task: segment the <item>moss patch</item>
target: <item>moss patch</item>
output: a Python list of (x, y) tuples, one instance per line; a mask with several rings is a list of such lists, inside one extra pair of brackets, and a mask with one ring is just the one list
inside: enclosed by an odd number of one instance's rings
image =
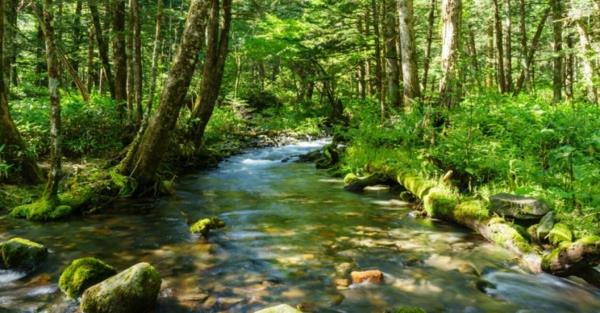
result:
[(571, 242), (573, 239), (573, 235), (570, 229), (567, 225), (560, 223), (558, 223), (554, 225), (554, 226), (551, 230), (547, 236), (551, 243), (557, 245), (563, 242)]
[(71, 298), (76, 298), (82, 295), (85, 290), (90, 287), (116, 274), (117, 272), (114, 268), (98, 259), (89, 257), (74, 260), (62, 273), (59, 280), (59, 287), (61, 291)]
[(437, 185), (434, 182), (424, 179), (419, 176), (410, 174), (404, 174), (402, 173), (397, 175), (398, 182), (417, 197), (423, 199), (430, 189), (434, 188)]
[(428, 216), (436, 218), (447, 218), (454, 219), (454, 211), (458, 203), (458, 199), (456, 195), (449, 191), (443, 188), (435, 187), (429, 191), (423, 200), (423, 204)]
[(48, 252), (45, 246), (23, 238), (14, 238), (7, 241), (0, 243), (0, 254), (1, 260), (0, 267), (6, 269), (12, 269), (31, 270), (38, 266), (47, 256)]
[(456, 206), (454, 213), (454, 217), (457, 221), (471, 219), (479, 221), (485, 220), (485, 219), (489, 218), (489, 212), (486, 207), (486, 204), (482, 201), (476, 200), (467, 201), (463, 202)]
[(212, 217), (210, 218), (205, 218), (200, 220), (195, 223), (190, 227), (190, 231), (193, 233), (198, 233), (205, 237), (209, 235), (207, 234), (213, 229), (217, 229), (225, 227), (225, 223), (223, 221), (216, 217)]
[(529, 253), (535, 251), (527, 239), (523, 237), (521, 233), (511, 225), (507, 223), (501, 218), (495, 218), (488, 221), (488, 226), (491, 232), (491, 240), (495, 243), (503, 247), (508, 248), (515, 248), (522, 253)]
[(421, 308), (417, 307), (403, 307), (395, 310), (394, 313), (426, 313), (426, 311)]

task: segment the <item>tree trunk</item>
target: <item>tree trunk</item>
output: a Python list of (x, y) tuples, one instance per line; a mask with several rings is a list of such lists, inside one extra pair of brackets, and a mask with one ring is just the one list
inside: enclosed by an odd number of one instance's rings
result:
[(114, 96), (117, 106), (118, 112), (123, 116), (126, 110), (127, 92), (127, 60), (125, 36), (125, 0), (112, 0), (112, 25), (114, 34), (113, 39), (113, 59), (115, 67), (114, 88)]
[(371, 6), (373, 33), (375, 44), (375, 59), (376, 63), (375, 74), (375, 82), (376, 90), (380, 106), (380, 112), (382, 122), (385, 118), (385, 91), (383, 83), (383, 73), (382, 54), (381, 43), (380, 18), (380, 14), (377, 1), (375, 0), (371, 0)]
[(207, 33), (208, 39), (206, 59), (204, 64), (200, 95), (196, 104), (192, 115), (193, 119), (197, 120), (192, 138), (198, 148), (201, 145), (205, 130), (216, 104), (221, 86), (226, 58), (228, 54), (229, 33), (231, 24), (231, 0), (222, 0), (222, 13), (223, 17), (222, 26), (219, 28), (219, 21), (220, 9), (219, 0), (212, 0), (212, 7), (209, 20), (209, 24)]
[(470, 54), (471, 64), (473, 68), (472, 72), (474, 81), (476, 86), (481, 87), (480, 74), (480, 68), (477, 53), (475, 34), (474, 28), (472, 24), (468, 24), (469, 41), (469, 45), (468, 43)]
[(385, 47), (386, 55), (385, 53), (387, 83), (387, 87), (389, 102), (391, 106), (396, 108), (401, 106), (400, 89), (400, 73), (397, 50), (398, 33), (397, 20), (396, 0), (386, 0), (385, 25)]
[(73, 18), (72, 28), (73, 34), (73, 45), (70, 55), (74, 56), (71, 63), (73, 68), (79, 75), (80, 61), (78, 55), (81, 44), (83, 40), (82, 33), (81, 17), (82, 13), (82, 0), (77, 0), (76, 4), (75, 15)]
[(423, 88), (423, 92), (427, 92), (428, 78), (431, 60), (431, 51), (434, 31), (435, 25), (435, 15), (437, 4), (437, 0), (431, 0), (429, 11), (428, 20), (428, 26), (427, 35), (426, 48), (424, 62), (424, 71), (422, 83)]
[(568, 54), (565, 59), (566, 63), (565, 68), (565, 93), (568, 100), (572, 101), (574, 98), (575, 69), (575, 62), (574, 43), (573, 34), (569, 32), (566, 39)]
[(531, 79), (533, 60), (534, 62), (535, 53), (538, 49), (542, 33), (545, 26), (546, 22), (549, 17), (551, 10), (549, 6), (544, 12), (541, 20), (537, 27), (536, 32), (528, 49), (528, 54), (525, 63), (524, 67), (521, 69), (521, 73), (519, 77), (515, 91), (518, 94), (523, 88), (526, 81)]
[(551, 0), (553, 21), (554, 48), (553, 67), (553, 86), (554, 102), (560, 102), (562, 99), (562, 90), (564, 81), (563, 68), (563, 54), (562, 44), (563, 38), (562, 34), (563, 26), (562, 28), (563, 18), (563, 9), (561, 4), (561, 0)]
[(4, 11), (5, 24), (7, 25), (4, 30), (4, 54), (2, 62), (4, 62), (4, 66), (5, 70), (2, 72), (4, 76), (4, 81), (8, 90), (11, 84), (16, 86), (18, 82), (16, 61), (18, 52), (16, 43), (17, 21), (17, 8), (19, 5), (19, 0), (5, 0), (8, 6)]
[[(359, 62), (358, 75), (359, 77), (358, 82), (360, 98), (365, 100), (368, 93), (368, 83), (367, 78), (368, 74), (367, 71), (367, 67), (366, 63), (369, 61), (363, 59)], [(365, 32), (363, 24), (363, 20), (360, 15), (357, 20), (357, 24), (358, 32), (363, 36), (365, 36)], [(364, 49), (362, 46), (361, 50), (364, 54)]]
[(594, 52), (592, 48), (591, 41), (587, 28), (583, 21), (579, 19), (574, 22), (576, 27), (579, 35), (579, 40), (581, 51), (582, 51), (580, 63), (581, 61), (583, 79), (586, 87), (586, 96), (589, 102), (594, 104), (598, 104), (598, 91), (593, 79), (595, 70), (594, 67), (593, 59)]
[(88, 0), (88, 5), (90, 12), (94, 28), (95, 35), (98, 45), (98, 49), (100, 58), (108, 84), (112, 99), (116, 99), (115, 86), (113, 80), (110, 62), (109, 60), (108, 45), (105, 39), (103, 32), (97, 5), (96, 0)]
[(398, 0), (397, 2), (399, 15), (399, 24), (402, 61), (404, 106), (409, 106), (418, 98), (421, 96), (418, 76), (417, 59), (413, 23), (413, 0)]
[(138, 0), (130, 0), (131, 20), (133, 27), (133, 52), (132, 59), (133, 67), (134, 101), (136, 109), (136, 121), (138, 126), (141, 125), (143, 116), (143, 107), (142, 102), (143, 94), (143, 83), (142, 60), (141, 31), (140, 10)]
[(162, 12), (163, 0), (157, 0), (157, 10), (156, 19), (155, 36), (154, 40), (153, 49), (151, 71), (151, 79), (150, 83), (149, 96), (146, 111), (150, 114), (153, 106), (155, 95), (157, 82), (159, 54), (161, 38)]
[(442, 0), (442, 19), (443, 23), (442, 40), (442, 53), (441, 57), (442, 71), (442, 75), (440, 83), (440, 104), (447, 107), (452, 107), (459, 103), (461, 98), (461, 84), (458, 79), (459, 60), (461, 45), (461, 31), (462, 9), (462, 4), (461, 0)]
[[(521, 68), (525, 68), (526, 71), (530, 70), (525, 66), (527, 66), (528, 46), (527, 42), (528, 42), (527, 28), (526, 19), (526, 9), (525, 0), (519, 0), (519, 15), (520, 19), (519, 26), (520, 37), (521, 55)], [(530, 75), (525, 75), (528, 76)]]
[[(28, 151), (25, 143), (19, 133), (16, 126), (11, 117), (8, 105), (8, 88), (5, 75), (0, 75), (0, 145), (3, 149), (0, 154), (0, 159), (4, 159), (10, 164), (15, 166), (15, 172), (23, 178), (26, 182), (34, 184), (38, 183), (42, 181), (42, 175), (34, 157)], [(6, 73), (6, 64), (3, 62), (7, 60), (4, 56), (4, 33), (5, 1), (0, 1), (0, 73)]]
[(505, 10), (506, 14), (505, 21), (505, 31), (504, 33), (505, 37), (504, 41), (505, 49), (505, 69), (506, 91), (509, 92), (513, 91), (512, 63), (512, 11), (511, 0), (505, 0)]
[(88, 32), (88, 40), (87, 63), (87, 89), (91, 92), (97, 79), (96, 71), (94, 61), (94, 44), (95, 40), (93, 26), (90, 26)]
[(486, 78), (486, 85), (488, 88), (492, 88), (497, 80), (495, 73), (498, 73), (495, 70), (496, 66), (495, 57), (494, 29), (494, 23), (490, 23), (487, 29), (488, 42), (487, 43), (487, 56), (486, 54), (487, 64), (488, 68)]
[(42, 20), (41, 22), (45, 39), (48, 69), (48, 79), (50, 103), (50, 128), (51, 150), (50, 168), (48, 176), (48, 180), (44, 194), (44, 199), (49, 202), (54, 204), (58, 203), (58, 190), (61, 177), (61, 160), (62, 156), (61, 149), (61, 113), (59, 87), (59, 68), (60, 64), (58, 52), (54, 40), (53, 11), (52, 0), (44, 0), (43, 5)]
[(206, 15), (209, 4), (209, 0), (192, 0), (180, 45), (162, 92), (156, 114), (150, 120), (147, 128), (140, 132), (130, 147), (127, 155), (122, 161), (119, 167), (120, 173), (137, 179), (141, 185), (148, 185), (154, 181), (156, 170), (170, 145), (169, 137), (174, 128), (189, 87), (198, 59), (199, 50), (204, 40), (204, 32), (206, 21)]
[(494, 8), (496, 39), (497, 61), (497, 74), (499, 90), (500, 92), (504, 93), (508, 91), (506, 78), (505, 73), (505, 61), (503, 41), (503, 33), (501, 17), (500, 12), (500, 8), (497, 0), (493, 0)]

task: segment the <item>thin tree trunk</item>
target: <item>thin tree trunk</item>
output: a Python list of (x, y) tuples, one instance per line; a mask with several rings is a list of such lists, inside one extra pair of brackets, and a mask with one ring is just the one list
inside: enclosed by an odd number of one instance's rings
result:
[(513, 89), (512, 64), (512, 11), (511, 0), (504, 0), (506, 13), (505, 22), (504, 42), (505, 48), (505, 69), (506, 91), (510, 93)]
[(134, 100), (136, 108), (136, 119), (138, 126), (141, 125), (143, 116), (143, 107), (142, 103), (143, 93), (143, 83), (142, 60), (141, 31), (140, 10), (138, 0), (130, 0), (131, 19), (133, 26), (133, 55), (132, 60), (133, 64), (134, 92)]
[(528, 55), (525, 61), (525, 66), (521, 69), (521, 73), (519, 77), (515, 91), (518, 94), (523, 88), (526, 81), (532, 79), (533, 70), (532, 65), (535, 57), (535, 53), (538, 49), (540, 42), (541, 36), (547, 20), (548, 20), (551, 10), (549, 6), (544, 12), (541, 20), (537, 27), (536, 32), (528, 49)]
[(51, 150), (51, 157), (49, 174), (44, 196), (45, 200), (54, 204), (58, 204), (58, 190), (61, 177), (62, 158), (61, 147), (61, 113), (59, 87), (59, 68), (60, 64), (58, 51), (54, 41), (53, 10), (52, 0), (44, 0), (43, 5), (42, 20), (41, 22), (45, 39), (48, 69), (48, 79), (50, 102), (50, 128)]
[(126, 110), (127, 92), (127, 60), (125, 36), (125, 22), (126, 18), (125, 7), (125, 0), (112, 0), (112, 25), (114, 34), (113, 39), (113, 60), (115, 67), (114, 87), (115, 99), (117, 106), (117, 111), (123, 116)]
[(80, 62), (80, 58), (78, 56), (79, 51), (82, 41), (83, 41), (82, 32), (81, 18), (83, 6), (82, 4), (82, 0), (77, 0), (76, 4), (75, 15), (73, 18), (72, 28), (73, 34), (73, 47), (70, 53), (73, 57), (73, 61), (71, 62), (72, 66), (75, 71), (79, 75)]
[(519, 27), (520, 36), (521, 56), (521, 68), (525, 68), (526, 71), (528, 71), (527, 65), (528, 47), (528, 37), (527, 33), (526, 14), (526, 7), (525, 0), (519, 0), (519, 14), (520, 20)]
[(120, 172), (137, 179), (140, 184), (147, 185), (154, 181), (156, 171), (170, 145), (169, 139), (171, 132), (174, 128), (189, 87), (198, 59), (198, 52), (204, 40), (204, 32), (206, 21), (206, 15), (209, 4), (209, 0), (192, 0), (182, 38), (181, 43), (162, 92), (156, 114), (149, 121), (148, 128), (141, 127), (137, 137), (131, 145), (127, 155), (122, 161), (119, 167)]
[(430, 65), (431, 61), (431, 51), (434, 31), (435, 25), (435, 15), (437, 4), (437, 0), (431, 0), (429, 11), (428, 20), (428, 25), (426, 46), (424, 62), (424, 72), (422, 81), (423, 91), (426, 92), (428, 83)]
[(487, 29), (488, 42), (487, 43), (487, 62), (488, 68), (486, 78), (486, 87), (491, 88), (495, 85), (496, 79), (496, 75), (497, 71), (496, 70), (495, 54), (494, 31), (494, 23), (490, 23)]
[(371, 8), (373, 19), (372, 18), (373, 33), (375, 44), (375, 58), (376, 62), (375, 75), (375, 82), (376, 90), (380, 106), (380, 112), (382, 122), (385, 118), (385, 92), (383, 84), (383, 71), (381, 42), (380, 21), (380, 16), (378, 6), (376, 0), (371, 0)]
[(398, 4), (400, 37), (402, 61), (404, 106), (409, 106), (418, 98), (421, 96), (418, 76), (417, 59), (413, 23), (413, 0), (398, 0), (397, 3)]
[[(367, 77), (367, 68), (366, 64), (368, 61), (363, 59), (359, 62), (358, 75), (359, 77), (358, 82), (360, 98), (365, 99), (369, 89), (367, 85), (368, 84)], [(363, 19), (360, 15), (357, 20), (357, 26), (358, 30), (361, 35), (365, 36), (365, 32), (363, 23)], [(364, 48), (361, 48), (361, 50), (364, 55)]]
[(88, 41), (87, 64), (87, 88), (90, 92), (93, 90), (96, 79), (96, 70), (94, 64), (94, 42), (95, 42), (93, 26), (90, 26), (88, 32)]
[(458, 79), (459, 63), (459, 59), (461, 47), (461, 31), (462, 9), (462, 0), (442, 0), (442, 19), (443, 23), (442, 40), (442, 53), (441, 57), (442, 71), (442, 77), (440, 83), (440, 104), (447, 107), (453, 107), (459, 103), (462, 95), (461, 88), (461, 84)]
[(563, 55), (562, 43), (563, 39), (562, 33), (563, 29), (562, 25), (563, 21), (563, 9), (561, 4), (561, 0), (551, 0), (553, 20), (554, 49), (553, 74), (553, 86), (554, 102), (560, 102), (562, 99), (562, 92), (564, 80), (563, 69)]
[(153, 49), (151, 71), (151, 79), (150, 84), (149, 95), (146, 112), (151, 112), (153, 106), (155, 95), (157, 82), (159, 54), (161, 38), (161, 32), (163, 5), (163, 0), (157, 0), (157, 9), (156, 20), (155, 35)]
[(208, 32), (208, 42), (206, 59), (204, 64), (201, 90), (199, 100), (196, 104), (192, 115), (198, 122), (192, 137), (198, 148), (201, 145), (205, 130), (216, 104), (221, 86), (226, 58), (228, 54), (229, 33), (231, 25), (231, 0), (222, 0), (222, 9), (223, 21), (219, 31), (219, 0), (212, 0), (212, 10), (209, 21)]
[(496, 38), (497, 62), (497, 75), (498, 81), (499, 91), (503, 93), (508, 92), (507, 83), (505, 75), (505, 61), (503, 41), (503, 34), (502, 23), (500, 13), (500, 8), (497, 0), (493, 0)]
[[(109, 60), (108, 45), (106, 41), (104, 36), (97, 5), (96, 0), (88, 0), (88, 6), (90, 10), (92, 20), (94, 27), (95, 36), (98, 44), (98, 48), (99, 54), (103, 69), (107, 80), (112, 99), (116, 99), (115, 91), (110, 62)], [(102, 92), (102, 89), (99, 90)]]
[[(8, 88), (5, 75), (0, 75), (0, 145), (3, 149), (0, 154), (0, 158), (6, 160), (9, 164), (14, 165), (15, 172), (23, 178), (26, 182), (34, 184), (38, 183), (42, 181), (42, 175), (34, 157), (27, 150), (26, 144), (20, 135), (16, 126), (11, 117), (8, 104)], [(4, 53), (4, 33), (5, 1), (0, 1), (0, 73), (5, 73), (6, 67)]]
[(568, 51), (568, 55), (566, 56), (565, 75), (565, 92), (567, 99), (572, 101), (574, 98), (575, 62), (574, 43), (573, 34), (569, 32), (566, 39)]
[(575, 21), (576, 28), (579, 35), (579, 42), (581, 50), (582, 51), (580, 60), (582, 68), (583, 79), (586, 87), (586, 96), (589, 102), (594, 104), (598, 104), (598, 94), (597, 87), (594, 83), (594, 72), (595, 72), (593, 60), (592, 58), (595, 52), (593, 51), (589, 34), (583, 20), (579, 19)]
[(18, 0), (4, 0), (8, 6), (4, 11), (5, 24), (7, 25), (4, 30), (4, 50), (5, 50), (2, 62), (4, 62), (4, 66), (5, 70), (1, 72), (4, 76), (4, 81), (8, 89), (10, 89), (10, 85), (17, 85), (18, 81), (17, 76), (17, 71), (16, 60), (17, 56), (16, 31), (18, 26), (17, 23), (17, 8), (19, 4)]
[(469, 24), (468, 28), (469, 36), (469, 49), (471, 57), (471, 62), (473, 69), (473, 76), (475, 83), (478, 87), (481, 87), (480, 74), (481, 69), (480, 68), (477, 53), (475, 34), (474, 28), (472, 24)]
[[(396, 5), (396, 0), (386, 0), (385, 25), (384, 38), (385, 36), (385, 48), (386, 52), (385, 57), (386, 65), (387, 87), (389, 102), (392, 107), (401, 107), (400, 86), (400, 71), (397, 50), (397, 42), (399, 38), (397, 22), (398, 20)], [(362, 75), (359, 71), (359, 76)]]

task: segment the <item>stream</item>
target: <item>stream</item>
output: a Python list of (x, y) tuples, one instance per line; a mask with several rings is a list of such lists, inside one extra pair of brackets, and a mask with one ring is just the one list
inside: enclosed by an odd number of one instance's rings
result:
[[(371, 190), (362, 195), (343, 192), (343, 182), (315, 169), (313, 164), (293, 163), (293, 157), (321, 147), (325, 142), (317, 141), (270, 148), (253, 149), (223, 161), (217, 169), (189, 174), (178, 181), (176, 195), (156, 201), (144, 200), (118, 202), (107, 212), (61, 222), (39, 224), (7, 218), (0, 219), (0, 240), (21, 236), (47, 245), (51, 255), (36, 272), (28, 275), (10, 271), (0, 271), (0, 312), (77, 312), (77, 304), (64, 298), (56, 285), (61, 272), (74, 258), (95, 256), (121, 270), (140, 262), (149, 262), (157, 268), (163, 279), (157, 312), (251, 312), (280, 303), (287, 303), (309, 312), (381, 312), (401, 306), (421, 306), (429, 312), (600, 312), (600, 291), (578, 281), (571, 281), (548, 275), (531, 275), (521, 271), (514, 256), (464, 229), (445, 223), (413, 217), (410, 206), (397, 200), (386, 190)], [(364, 284), (340, 288), (335, 286), (336, 266), (346, 262), (356, 263), (360, 270), (379, 269), (386, 274), (382, 285)], [(208, 241), (188, 232), (189, 223), (207, 216), (218, 216), (227, 224), (226, 228), (212, 232)]]

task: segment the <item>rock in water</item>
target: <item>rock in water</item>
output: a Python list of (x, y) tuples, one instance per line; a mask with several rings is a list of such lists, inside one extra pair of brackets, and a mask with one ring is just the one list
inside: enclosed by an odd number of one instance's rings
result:
[(204, 237), (208, 236), (208, 233), (213, 229), (217, 229), (225, 227), (225, 223), (223, 221), (216, 217), (211, 217), (213, 218), (205, 218), (200, 220), (196, 222), (190, 227), (190, 231), (193, 233), (199, 233)]
[(256, 313), (302, 313), (302, 312), (286, 304), (282, 304), (277, 306), (268, 308), (255, 312)]
[(426, 311), (421, 308), (415, 307), (402, 307), (404, 308), (399, 308), (394, 311), (394, 313), (426, 313)]
[(118, 273), (113, 267), (95, 258), (88, 257), (74, 260), (62, 273), (59, 280), (59, 289), (70, 298), (76, 298), (81, 296), (86, 289)]
[(0, 243), (0, 268), (5, 269), (15, 269), (28, 271), (32, 270), (36, 267), (47, 257), (48, 251), (46, 247), (40, 244), (21, 238), (14, 238), (7, 241)]
[(162, 281), (159, 274), (154, 267), (147, 263), (139, 263), (106, 280), (87, 289), (83, 295), (80, 308), (85, 313), (146, 313), (152, 310), (155, 306)]
[(539, 220), (551, 210), (546, 203), (538, 199), (503, 193), (490, 197), (490, 211), (504, 217), (508, 217), (525, 220)]
[(355, 284), (359, 284), (364, 282), (375, 283), (380, 284), (378, 283), (383, 283), (384, 277), (383, 272), (382, 272), (378, 270), (372, 270), (368, 271), (364, 271), (360, 272), (358, 271), (354, 271), (351, 273), (352, 283)]

